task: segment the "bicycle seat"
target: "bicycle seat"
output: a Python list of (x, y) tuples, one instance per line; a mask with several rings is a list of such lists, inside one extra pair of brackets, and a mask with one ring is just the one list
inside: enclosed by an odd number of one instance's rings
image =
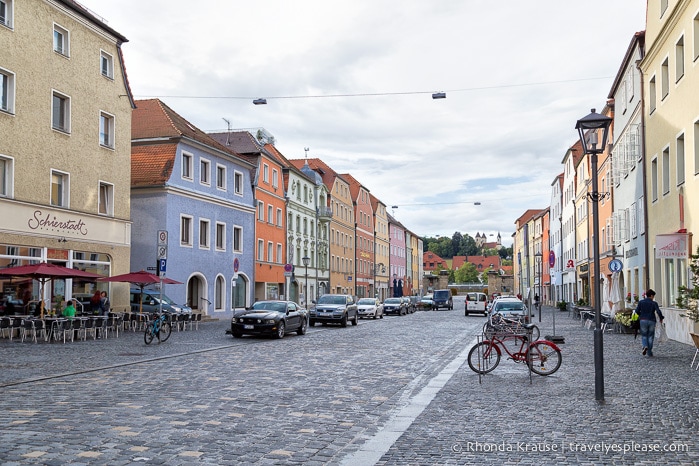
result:
[(529, 323), (527, 324), (523, 324), (523, 327), (526, 329), (532, 329), (536, 327), (537, 326), (533, 323)]

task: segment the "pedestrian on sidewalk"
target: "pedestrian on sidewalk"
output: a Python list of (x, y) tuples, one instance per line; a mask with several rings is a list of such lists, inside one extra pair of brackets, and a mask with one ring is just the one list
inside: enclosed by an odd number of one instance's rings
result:
[(662, 325), (664, 317), (657, 303), (654, 299), (656, 293), (653, 289), (648, 289), (645, 294), (645, 298), (639, 301), (636, 308), (636, 312), (639, 316), (640, 327), (640, 331), (642, 338), (642, 346), (643, 344), (642, 354), (651, 357), (653, 356), (653, 346), (655, 333), (656, 319), (656, 312)]

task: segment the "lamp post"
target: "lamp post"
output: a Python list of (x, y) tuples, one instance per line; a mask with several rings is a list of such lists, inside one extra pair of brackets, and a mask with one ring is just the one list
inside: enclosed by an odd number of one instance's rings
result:
[[(603, 348), (603, 333), (601, 327), (600, 284), (599, 278), (601, 274), (600, 269), (599, 236), (599, 221), (598, 202), (609, 195), (606, 193), (598, 193), (597, 155), (604, 151), (612, 118), (597, 114), (593, 108), (590, 114), (577, 121), (576, 127), (585, 154), (589, 154), (591, 158), (592, 191), (586, 195), (592, 203), (593, 237), (593, 261), (594, 265), (593, 276), (594, 303), (595, 315), (594, 344), (595, 386), (595, 399), (604, 402)], [(598, 133), (602, 129), (602, 134), (600, 140)]]
[(308, 256), (304, 256), (302, 259), (303, 264), (305, 268), (305, 289), (304, 293), (305, 301), (305, 305), (307, 306), (309, 305), (308, 294), (308, 273), (307, 269), (310, 262), (310, 258)]

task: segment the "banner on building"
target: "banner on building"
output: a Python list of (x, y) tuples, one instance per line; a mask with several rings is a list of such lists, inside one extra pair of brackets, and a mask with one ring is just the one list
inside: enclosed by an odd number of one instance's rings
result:
[(688, 248), (688, 234), (684, 233), (677, 233), (673, 234), (661, 234), (656, 236), (655, 258), (659, 259), (668, 258), (673, 258), (686, 259), (689, 257)]

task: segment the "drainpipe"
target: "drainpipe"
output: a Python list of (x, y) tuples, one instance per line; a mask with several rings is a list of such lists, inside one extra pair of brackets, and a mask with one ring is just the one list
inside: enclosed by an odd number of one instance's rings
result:
[[(645, 251), (645, 258), (647, 265), (651, 262), (649, 241), (648, 220), (648, 198), (646, 158), (646, 143), (645, 107), (646, 101), (645, 97), (644, 75), (639, 62), (644, 58), (645, 52), (643, 47), (639, 42), (639, 49), (641, 52), (641, 58), (635, 62), (640, 75), (641, 94), (641, 125), (642, 157), (643, 161), (642, 166), (642, 171), (644, 206), (644, 225), (645, 237), (644, 241)], [(644, 280), (645, 290), (650, 289), (650, 266), (645, 274)]]

